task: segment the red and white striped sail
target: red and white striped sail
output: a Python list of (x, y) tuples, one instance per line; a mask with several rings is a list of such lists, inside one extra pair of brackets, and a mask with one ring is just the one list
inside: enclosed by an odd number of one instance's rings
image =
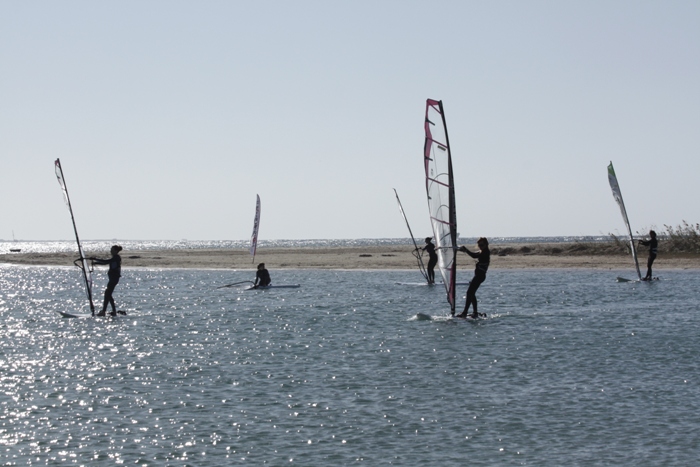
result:
[(428, 99), (426, 103), (425, 128), (424, 161), (426, 180), (426, 188), (429, 211), (438, 258), (438, 264), (447, 293), (447, 299), (451, 307), (451, 314), (455, 314), (456, 257), (457, 247), (457, 228), (454, 187), (451, 153), (442, 101)]
[(253, 257), (253, 261), (254, 263), (257, 246), (260, 221), (261, 204), (259, 195), (256, 195), (257, 199), (256, 204), (256, 210), (254, 222), (253, 232), (251, 238), (250, 253)]

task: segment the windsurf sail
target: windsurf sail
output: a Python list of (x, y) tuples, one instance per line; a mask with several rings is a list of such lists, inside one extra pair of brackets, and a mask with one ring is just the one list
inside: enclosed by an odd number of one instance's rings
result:
[(260, 199), (259, 195), (256, 195), (257, 199), (256, 204), (256, 210), (254, 222), (253, 232), (251, 238), (250, 253), (253, 257), (252, 261), (254, 264), (257, 245), (260, 219), (261, 207)]
[(640, 280), (641, 280), (641, 274), (636, 249), (630, 225), (626, 211), (620, 188), (613, 166), (611, 161), (608, 167), (608, 177), (614, 199), (620, 207), (621, 213), (629, 235), (631, 252), (634, 260), (637, 273)]
[(87, 259), (85, 256), (79, 237), (65, 180), (61, 166), (60, 159), (56, 159), (55, 164), (55, 172), (59, 183), (63, 192), (64, 198), (70, 213), (80, 257), (73, 262), (82, 271), (82, 275), (85, 283), (86, 292), (91, 312), (94, 316), (95, 309), (92, 296), (92, 272)]
[(454, 187), (451, 154), (444, 111), (442, 101), (427, 99), (424, 129), (425, 127), (424, 161), (426, 177), (426, 190), (430, 217), (438, 258), (438, 264), (447, 293), (447, 300), (450, 304), (452, 316), (455, 314), (456, 258), (457, 246), (457, 228)]
[(396, 189), (394, 190), (396, 197), (400, 212), (406, 224), (415, 248), (413, 254), (417, 260), (419, 269), (424, 278), (428, 281), (428, 277), (426, 269), (423, 263), (421, 255), (421, 251), (418, 246), (414, 237), (408, 221), (404, 211)]

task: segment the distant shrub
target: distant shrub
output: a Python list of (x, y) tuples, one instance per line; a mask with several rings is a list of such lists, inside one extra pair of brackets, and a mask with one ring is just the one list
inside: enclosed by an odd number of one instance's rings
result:
[(664, 225), (666, 232), (662, 239), (665, 244), (663, 250), (675, 252), (689, 252), (700, 253), (700, 224), (690, 224), (684, 220), (681, 224), (675, 227)]

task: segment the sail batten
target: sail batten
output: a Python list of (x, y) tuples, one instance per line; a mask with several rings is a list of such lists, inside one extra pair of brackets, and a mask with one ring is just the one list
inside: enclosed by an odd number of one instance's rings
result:
[(442, 102), (430, 99), (426, 100), (425, 126), (424, 163), (426, 178), (426, 191), (430, 217), (438, 258), (438, 265), (446, 290), (448, 302), (451, 308), (451, 314), (455, 314), (455, 300), (457, 233), (454, 185), (450, 145)]
[(86, 294), (88, 299), (91, 312), (94, 315), (95, 310), (92, 295), (92, 273), (89, 266), (87, 258), (86, 258), (80, 241), (72, 208), (64, 176), (60, 162), (60, 159), (56, 159), (55, 164), (55, 172), (64, 196), (64, 200), (68, 207), (71, 217), (73, 227), (80, 257), (74, 263), (81, 269), (86, 289)]
[(613, 196), (620, 209), (622, 217), (627, 229), (630, 241), (631, 252), (635, 263), (636, 271), (640, 280), (641, 280), (641, 274), (634, 240), (628, 217), (622, 196), (620, 187), (614, 169), (612, 162), (609, 163), (608, 170), (608, 177)]

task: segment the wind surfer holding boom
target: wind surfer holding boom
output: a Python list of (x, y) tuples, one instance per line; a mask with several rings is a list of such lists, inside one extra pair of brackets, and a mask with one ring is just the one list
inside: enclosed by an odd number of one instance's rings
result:
[(647, 271), (646, 276), (642, 280), (649, 281), (647, 280), (652, 280), (652, 267), (653, 263), (656, 258), (657, 254), (658, 242), (656, 233), (653, 229), (649, 231), (650, 240), (638, 240), (638, 244), (649, 247), (649, 254), (647, 264)]
[(485, 281), (487, 272), (490, 262), (490, 253), (488, 241), (485, 237), (480, 237), (477, 242), (480, 251), (476, 252), (472, 252), (464, 246), (460, 247), (459, 250), (478, 260), (475, 269), (473, 278), (470, 283), (467, 291), (465, 309), (458, 317), (463, 318), (467, 318), (469, 306), (473, 304), (473, 312), (471, 317), (475, 319), (481, 316), (487, 316), (477, 311), (477, 305), (476, 292), (481, 283)]
[(428, 284), (431, 285), (435, 283), (435, 276), (434, 269), (438, 261), (438, 257), (435, 251), (435, 246), (432, 242), (432, 238), (428, 236), (425, 240), (426, 246), (420, 249), (427, 252), (429, 256), (429, 261), (426, 269), (427, 273)]
[(109, 279), (107, 287), (104, 294), (104, 300), (102, 309), (96, 316), (105, 316), (107, 305), (110, 304), (112, 309), (111, 315), (116, 317), (117, 313), (116, 306), (112, 294), (119, 281), (121, 274), (121, 258), (118, 253), (122, 250), (122, 247), (118, 245), (113, 245), (110, 252), (112, 256), (110, 259), (89, 258), (93, 263), (101, 265), (109, 265), (108, 276)]

